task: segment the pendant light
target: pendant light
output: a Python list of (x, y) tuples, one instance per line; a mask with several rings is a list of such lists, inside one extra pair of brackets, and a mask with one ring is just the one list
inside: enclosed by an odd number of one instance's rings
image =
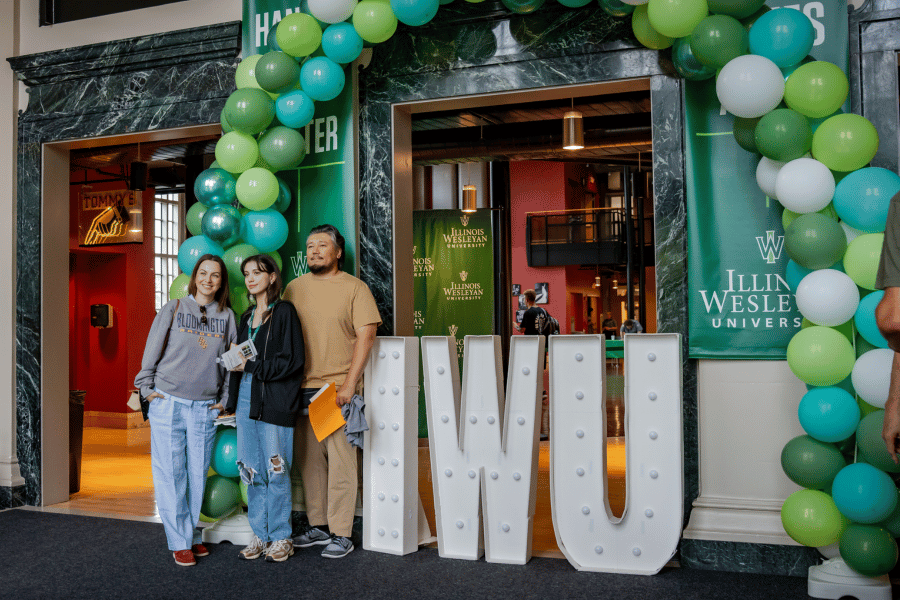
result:
[(574, 110), (574, 99), (572, 99), (572, 110), (565, 112), (563, 126), (563, 148), (567, 150), (579, 150), (584, 148), (583, 116), (581, 112)]
[(476, 211), (477, 207), (477, 187), (470, 183), (463, 186), (463, 205), (462, 212), (467, 213), (472, 213)]

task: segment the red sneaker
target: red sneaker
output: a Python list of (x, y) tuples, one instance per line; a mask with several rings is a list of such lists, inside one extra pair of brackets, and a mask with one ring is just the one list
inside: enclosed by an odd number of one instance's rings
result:
[(196, 557), (204, 557), (209, 555), (208, 549), (202, 544), (194, 544), (191, 548), (192, 553)]
[(174, 551), (173, 554), (176, 564), (180, 566), (192, 566), (196, 564), (193, 552), (189, 549)]

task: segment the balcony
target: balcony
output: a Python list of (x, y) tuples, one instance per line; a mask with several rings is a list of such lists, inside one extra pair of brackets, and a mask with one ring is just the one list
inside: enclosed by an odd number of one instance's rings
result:
[[(625, 264), (627, 260), (627, 212), (620, 208), (600, 208), (539, 213), (529, 213), (526, 217), (526, 245), (528, 266), (535, 267), (591, 264), (612, 266)], [(650, 242), (650, 254), (652, 257), (652, 234), (644, 239)], [(644, 226), (652, 232), (652, 218)]]

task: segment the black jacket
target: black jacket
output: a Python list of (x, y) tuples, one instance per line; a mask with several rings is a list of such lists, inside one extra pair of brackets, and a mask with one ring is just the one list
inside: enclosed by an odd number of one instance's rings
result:
[[(246, 363), (245, 371), (252, 374), (250, 418), (285, 427), (293, 427), (301, 405), (301, 387), (305, 357), (305, 351), (300, 322), (292, 303), (277, 301), (273, 308), (264, 337), (253, 340), (259, 356)], [(237, 406), (239, 389), (242, 376), (242, 372), (231, 372), (229, 381), (228, 398), (225, 408), (227, 412), (235, 412)], [(237, 332), (238, 343), (248, 339), (248, 323), (254, 311), (248, 311), (241, 317)]]

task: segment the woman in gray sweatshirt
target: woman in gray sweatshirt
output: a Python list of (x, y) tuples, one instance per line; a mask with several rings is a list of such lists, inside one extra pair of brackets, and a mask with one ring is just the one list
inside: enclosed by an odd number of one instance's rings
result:
[(200, 257), (193, 270), (188, 289), (190, 296), (168, 302), (154, 319), (145, 347), (141, 370), (135, 378), (135, 385), (150, 402), (148, 416), (151, 427), (151, 459), (156, 503), (166, 533), (168, 546), (179, 566), (195, 565), (195, 557), (209, 554), (196, 531), (214, 441), (218, 411), (209, 409), (220, 402), (225, 392), (225, 370), (216, 359), (228, 350), (236, 335), (234, 315), (229, 306), (229, 290), (226, 266), (220, 257), (208, 254)]

